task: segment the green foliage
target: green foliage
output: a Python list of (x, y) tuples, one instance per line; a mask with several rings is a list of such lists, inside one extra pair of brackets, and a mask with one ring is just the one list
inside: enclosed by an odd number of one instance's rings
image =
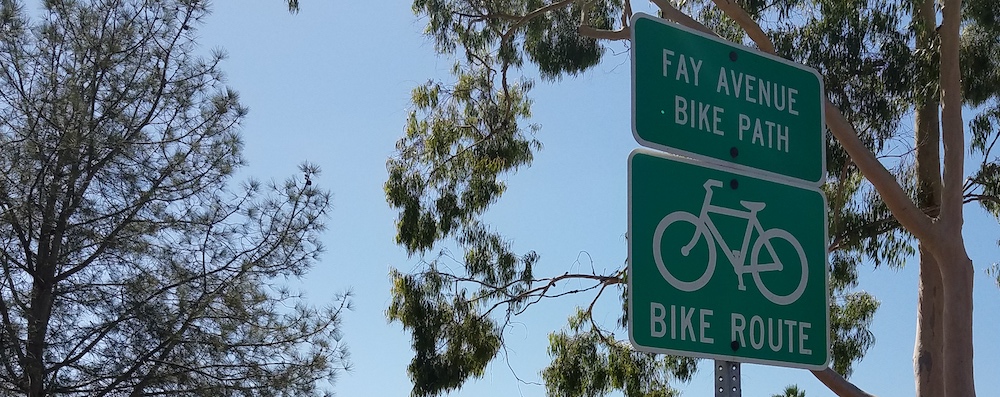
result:
[(830, 256), (831, 268), (831, 290), (830, 309), (832, 342), (831, 347), (833, 360), (832, 368), (845, 377), (849, 377), (853, 371), (853, 363), (860, 359), (874, 343), (875, 339), (869, 328), (880, 303), (868, 292), (850, 292), (857, 284), (857, 258), (843, 252), (836, 252)]
[(493, 88), (493, 78), (496, 72), (487, 65), (478, 65), (469, 71), (456, 68), (458, 83), (449, 89), (438, 83), (428, 83), (413, 90), (413, 99), (415, 108), (408, 117), (405, 135), (397, 144), (397, 157), (388, 160), (389, 178), (385, 185), (387, 200), (391, 206), (400, 209), (401, 215), (397, 222), (397, 242), (406, 247), (411, 254), (428, 250), (437, 240), (452, 236), (462, 228), (473, 224), (475, 219), (505, 191), (502, 176), (530, 163), (535, 150), (540, 150), (540, 143), (529, 136), (536, 128), (529, 125), (529, 131), (523, 131), (518, 124), (519, 120), (530, 116), (530, 102), (525, 95), (531, 83), (504, 85), (499, 91)]
[(0, 333), (4, 342), (0, 368), (0, 389), (6, 395), (120, 395), (235, 396), (323, 395), (319, 381), (329, 379), (349, 362), (338, 331), (347, 296), (324, 307), (307, 306), (298, 294), (284, 287), (286, 278), (302, 276), (318, 259), (330, 194), (308, 183), (319, 168), (303, 164), (306, 183), (294, 177), (281, 183), (249, 181), (235, 189), (230, 188), (231, 175), (243, 164), (239, 126), (246, 113), (236, 93), (223, 85), (218, 53), (205, 60), (195, 55), (194, 29), (207, 12), (202, 1), (48, 1), (34, 19), (16, 1), (0, 1), (0, 230)]
[(620, 0), (598, 1), (581, 5), (571, 1), (546, 2), (527, 0), (473, 2), (456, 0), (414, 0), (413, 11), (427, 18), (427, 34), (434, 38), (439, 53), (462, 55), (453, 71), (454, 83), (429, 82), (412, 90), (413, 109), (406, 122), (405, 135), (397, 144), (397, 154), (386, 163), (389, 174), (385, 187), (388, 204), (399, 210), (396, 241), (412, 254), (426, 255), (439, 242), (454, 239), (464, 252), (459, 270), (440, 264), (451, 256), (440, 255), (409, 275), (393, 271), (393, 301), (387, 316), (412, 332), (415, 356), (408, 369), (414, 384), (413, 395), (434, 395), (459, 387), (469, 376), (479, 376), (500, 347), (504, 325), (515, 315), (548, 294), (555, 280), (536, 288), (532, 267), (538, 256), (532, 252), (516, 255), (501, 235), (478, 221), (484, 211), (501, 197), (506, 187), (505, 178), (521, 167), (528, 166), (542, 145), (533, 137), (539, 127), (523, 124), (530, 116), (531, 101), (527, 95), (533, 84), (530, 79), (509, 77), (527, 58), (537, 65), (543, 79), (554, 80), (565, 74), (573, 75), (597, 64), (604, 50), (598, 41), (577, 35), (579, 18), (607, 28), (621, 11)]
[(970, 150), (983, 156), (979, 169), (971, 176), (966, 185), (965, 190), (967, 200), (976, 200), (987, 212), (1000, 219), (1000, 177), (1000, 164), (992, 152), (1000, 136), (1000, 105), (994, 102), (993, 106), (980, 112), (970, 121), (969, 125), (972, 136), (970, 144)]
[(1000, 287), (1000, 264), (994, 262), (986, 271), (989, 276), (994, 278), (997, 286)]
[(456, 389), (463, 380), (471, 376), (482, 376), (485, 367), (500, 348), (500, 338), (495, 324), (487, 317), (480, 316), (475, 309), (477, 299), (469, 299), (463, 291), (447, 300), (442, 295), (441, 289), (447, 278), (438, 273), (427, 273), (421, 277), (406, 275), (393, 271), (393, 301), (388, 311), (388, 317), (394, 321), (398, 321), (413, 332), (413, 348), (416, 354), (408, 369), (414, 384), (412, 395), (419, 396), (431, 395), (436, 392)]
[(1000, 43), (996, 43), (996, 38), (1000, 31), (1000, 27), (990, 29), (980, 25), (972, 25), (964, 30), (962, 38), (961, 65), (963, 69), (963, 75), (970, 78), (963, 78), (963, 95), (970, 104), (976, 106), (996, 100), (997, 92), (997, 87), (1000, 83), (1000, 70), (996, 69), (995, 61), (1000, 55)]
[[(534, 18), (528, 22), (524, 38), (524, 49), (533, 63), (537, 65), (542, 78), (548, 80), (557, 80), (564, 75), (575, 75), (597, 64), (604, 53), (604, 48), (596, 39), (585, 37), (577, 33), (580, 22), (580, 17), (583, 7), (589, 8), (587, 24), (598, 29), (610, 29), (614, 26), (610, 16), (621, 12), (621, 2), (598, 1), (581, 5), (574, 2), (568, 7), (562, 7)], [(540, 0), (528, 1), (528, 9), (535, 9), (543, 7)]]
[(412, 332), (415, 356), (407, 369), (414, 384), (412, 396), (429, 396), (456, 389), (469, 377), (479, 377), (500, 348), (502, 327), (489, 314), (494, 310), (505, 304), (507, 319), (524, 306), (532, 280), (531, 267), (538, 258), (533, 252), (519, 258), (511, 253), (509, 243), (479, 225), (471, 225), (459, 239), (465, 250), (464, 272), (448, 272), (448, 266), (443, 262), (451, 258), (443, 254), (425, 265), (425, 270), (417, 274), (406, 274), (393, 270), (390, 274), (393, 283), (391, 304), (386, 314), (391, 321), (397, 321)]
[(797, 385), (788, 385), (781, 394), (775, 394), (771, 397), (805, 397), (805, 391), (800, 389), (799, 389)]
[(677, 395), (677, 391), (669, 386), (671, 379), (684, 382), (689, 381), (695, 370), (696, 362), (693, 358), (651, 354), (633, 350), (629, 343), (615, 340), (607, 336), (591, 322), (591, 314), (579, 309), (569, 320), (569, 329), (550, 334), (548, 352), (553, 361), (542, 372), (548, 396), (584, 397), (602, 396), (617, 390), (630, 397), (649, 396), (669, 397)]
[[(814, 68), (823, 76), (827, 96), (859, 132), (860, 137), (876, 154), (883, 151), (885, 143), (897, 133), (901, 117), (912, 103), (913, 74), (911, 67), (914, 60), (908, 46), (911, 36), (902, 30), (902, 22), (905, 16), (899, 6), (890, 1), (868, 2), (821, 1), (818, 12), (812, 13), (801, 26), (782, 26), (771, 33), (778, 53)], [(827, 153), (828, 170), (833, 178), (844, 178), (846, 167), (850, 167), (850, 159), (839, 145), (832, 141)]]
[(437, 51), (443, 54), (453, 53), (460, 47), (469, 61), (483, 53), (493, 52), (498, 55), (496, 61), (503, 65), (521, 66), (525, 53), (538, 65), (543, 77), (556, 80), (562, 73), (575, 74), (597, 64), (604, 49), (598, 41), (580, 36), (577, 29), (581, 20), (600, 28), (611, 28), (615, 18), (621, 15), (621, 0), (602, 0), (586, 2), (567, 1), (519, 0), (488, 1), (448, 0), (414, 0), (412, 7), (415, 13), (427, 18), (426, 34), (434, 38)]
[(868, 328), (880, 303), (874, 297), (866, 292), (854, 292), (838, 297), (840, 301), (831, 304), (831, 332), (833, 336), (832, 350), (833, 362), (832, 368), (845, 377), (849, 377), (853, 371), (852, 366), (854, 361), (859, 360), (874, 343), (874, 337)]

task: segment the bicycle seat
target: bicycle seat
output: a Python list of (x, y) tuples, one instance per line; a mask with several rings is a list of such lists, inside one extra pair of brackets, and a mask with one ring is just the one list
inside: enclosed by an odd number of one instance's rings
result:
[(762, 202), (756, 202), (746, 201), (740, 200), (740, 204), (749, 210), (752, 211), (756, 212), (761, 210), (766, 207), (766, 203)]

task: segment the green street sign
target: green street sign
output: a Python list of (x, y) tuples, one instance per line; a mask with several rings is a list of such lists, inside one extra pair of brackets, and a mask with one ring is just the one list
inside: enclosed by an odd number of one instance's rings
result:
[(822, 79), (814, 69), (745, 47), (645, 14), (636, 14), (632, 20), (632, 123), (634, 137), (641, 145), (711, 162), (726, 162), (761, 171), (775, 178), (796, 180), (819, 186), (825, 178), (825, 147)]
[(644, 351), (819, 370), (827, 367), (830, 346), (828, 313), (826, 199), (817, 187), (802, 187), (677, 156), (639, 149), (629, 156), (628, 286), (629, 334), (634, 348)]

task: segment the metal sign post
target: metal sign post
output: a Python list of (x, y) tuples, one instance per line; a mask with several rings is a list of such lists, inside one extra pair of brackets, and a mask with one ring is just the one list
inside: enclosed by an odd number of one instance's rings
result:
[(715, 397), (741, 397), (741, 388), (740, 363), (720, 360), (714, 360), (715, 370), (716, 382), (715, 393)]

